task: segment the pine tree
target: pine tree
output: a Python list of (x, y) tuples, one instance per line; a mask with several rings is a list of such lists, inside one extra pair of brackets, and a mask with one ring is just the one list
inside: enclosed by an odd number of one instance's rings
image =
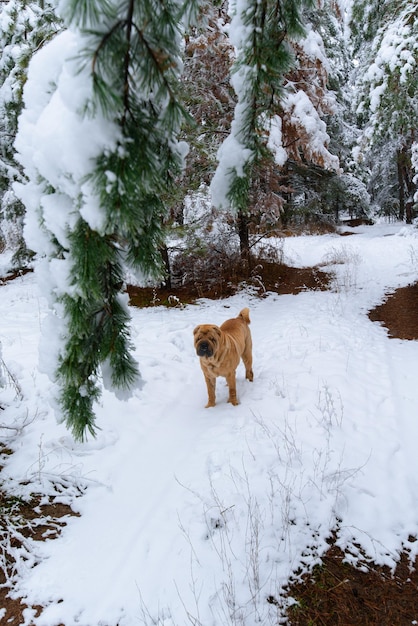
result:
[(187, 34), (185, 48), (184, 69), (182, 80), (185, 103), (193, 119), (193, 123), (183, 130), (190, 147), (182, 177), (181, 184), (188, 193), (198, 190), (202, 185), (209, 186), (216, 166), (216, 155), (218, 148), (229, 132), (235, 105), (235, 95), (229, 79), (234, 50), (226, 32), (228, 18), (225, 7), (226, 2), (221, 3), (212, 3), (204, 7), (205, 11), (203, 19)]
[(15, 151), (13, 145), (17, 130), (18, 118), (22, 108), (22, 90), (26, 79), (28, 63), (34, 52), (59, 31), (60, 25), (51, 4), (47, 0), (40, 2), (29, 2), (25, 0), (11, 0), (2, 6), (0, 14), (0, 158), (0, 233), (3, 229), (5, 244), (15, 250), (13, 262), (18, 265), (23, 264), (30, 254), (25, 245), (23, 233), (24, 206), (13, 192), (12, 185), (14, 181), (22, 180), (22, 172), (15, 158)]
[(305, 36), (293, 43), (296, 64), (285, 78), (282, 120), (282, 140), (288, 159), (285, 166), (288, 176), (288, 185), (291, 191), (283, 208), (282, 222), (293, 221), (307, 223), (332, 221), (338, 212), (344, 179), (338, 174), (340, 162), (345, 163), (340, 144), (345, 144), (345, 127), (341, 118), (345, 111), (343, 89), (337, 89), (340, 76), (346, 72), (346, 61), (343, 45), (343, 21), (336, 2), (324, 0), (313, 7), (304, 9)]
[[(413, 199), (416, 188), (413, 179), (411, 153), (418, 125), (418, 98), (416, 86), (418, 82), (418, 8), (416, 2), (409, 0), (392, 0), (378, 7), (375, 13), (364, 1), (354, 1), (352, 27), (356, 44), (363, 61), (359, 78), (360, 101), (358, 110), (360, 124), (364, 127), (360, 144), (360, 155), (366, 165), (370, 163), (373, 185), (372, 192), (382, 207), (391, 202), (399, 206), (399, 217), (411, 223)], [(362, 46), (356, 24), (362, 15), (365, 20), (365, 35)]]
[(236, 50), (236, 60), (233, 67), (231, 82), (238, 97), (230, 134), (221, 147), (219, 154), (219, 165), (211, 186), (215, 205), (230, 207), (237, 214), (242, 257), (247, 262), (249, 257), (248, 226), (251, 190), (257, 187), (256, 181), (262, 169), (271, 158), (271, 151), (267, 149), (268, 134), (266, 129), (268, 122), (280, 109), (284, 76), (290, 69), (293, 59), (288, 40), (304, 33), (301, 17), (301, 5), (307, 3), (288, 0), (281, 2), (272, 0), (250, 1), (242, 3), (230, 2), (231, 25), (229, 29), (231, 40)]
[(321, 116), (330, 112), (326, 95), (326, 68), (309, 51), (303, 40), (316, 35), (307, 26), (304, 11), (315, 6), (308, 0), (264, 0), (260, 2), (250, 0), (245, 3), (231, 3), (231, 39), (237, 52), (231, 81), (238, 97), (230, 134), (219, 151), (219, 165), (211, 186), (215, 205), (231, 208), (237, 215), (243, 259), (248, 260), (249, 250), (248, 229), (251, 205), (261, 213), (271, 212), (278, 218), (282, 211), (287, 187), (290, 192), (287, 164), (289, 159), (312, 161), (322, 167), (335, 169), (339, 162), (327, 149), (328, 136)]
[[(94, 402), (101, 396), (101, 380), (122, 393), (129, 391), (141, 377), (133, 356), (124, 284), (125, 266), (148, 276), (161, 278), (164, 270), (160, 250), (164, 240), (163, 223), (168, 210), (163, 198), (168, 198), (183, 161), (184, 146), (176, 140), (186, 114), (180, 102), (179, 86), (181, 41), (180, 22), (184, 15), (196, 12), (196, 3), (184, 3), (182, 16), (176, 1), (132, 0), (122, 3), (115, 0), (63, 0), (60, 4), (61, 15), (69, 29), (60, 43), (60, 53), (68, 46), (63, 65), (54, 79), (59, 92), (64, 74), (87, 95), (81, 104), (77, 93), (60, 92), (60, 103), (69, 99), (69, 119), (79, 125), (80, 140), (84, 131), (91, 134), (90, 158), (85, 160), (86, 145), (71, 145), (74, 155), (64, 163), (67, 169), (57, 173), (51, 164), (40, 172), (25, 153), (22, 136), (19, 143), (29, 179), (27, 187), (19, 190), (38, 218), (39, 231), (34, 238), (48, 247), (48, 262), (55, 319), (60, 336), (55, 374), (60, 388), (60, 404), (65, 420), (77, 439), (83, 439), (86, 433), (95, 434)], [(62, 214), (58, 224), (52, 221), (47, 210), (51, 201)], [(40, 200), (35, 206), (29, 196), (34, 188)], [(79, 161), (84, 159), (86, 170), (79, 173)], [(57, 268), (64, 279), (57, 285)], [(53, 93), (48, 106), (57, 106)], [(46, 156), (51, 149), (50, 143), (45, 146)], [(34, 180), (41, 174), (41, 184)], [(38, 242), (38, 255), (42, 251)]]

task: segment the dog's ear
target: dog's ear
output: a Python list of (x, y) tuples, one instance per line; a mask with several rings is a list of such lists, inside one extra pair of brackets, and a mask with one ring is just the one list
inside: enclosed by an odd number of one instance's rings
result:
[(212, 328), (215, 333), (220, 337), (222, 334), (222, 333), (219, 327), (215, 325), (213, 325)]
[(193, 332), (193, 335), (195, 335), (199, 332), (200, 326), (199, 324), (198, 326), (196, 326)]

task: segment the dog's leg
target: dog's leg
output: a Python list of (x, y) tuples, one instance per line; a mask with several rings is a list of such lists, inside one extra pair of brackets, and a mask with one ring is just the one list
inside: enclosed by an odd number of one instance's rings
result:
[(251, 340), (246, 342), (244, 351), (242, 355), (242, 359), (245, 367), (246, 379), (252, 382), (254, 377), (252, 367), (252, 344)]
[(215, 407), (215, 395), (216, 381), (216, 377), (209, 377), (205, 372), (204, 375), (207, 387), (208, 397), (208, 402), (205, 408)]
[(235, 406), (239, 404), (238, 399), (237, 401), (236, 386), (236, 374), (235, 369), (234, 371), (226, 376), (226, 380), (228, 385), (229, 391), (229, 393), (228, 402)]

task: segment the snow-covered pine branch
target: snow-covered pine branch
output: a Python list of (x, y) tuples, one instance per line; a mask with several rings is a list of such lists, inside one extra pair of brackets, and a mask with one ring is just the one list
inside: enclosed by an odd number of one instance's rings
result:
[(125, 265), (144, 275), (163, 278), (163, 266), (160, 251), (163, 241), (163, 221), (166, 215), (166, 203), (175, 176), (181, 167), (187, 147), (176, 140), (185, 114), (180, 102), (179, 79), (181, 68), (181, 16), (177, 2), (159, 3), (148, 0), (121, 3), (114, 0), (60, 0), (58, 8), (68, 29), (37, 53), (31, 62), (24, 94), (25, 109), (21, 117), (16, 146), (27, 181), (15, 187), (27, 210), (26, 237), (29, 245), (38, 253), (51, 306), (51, 312), (43, 355), (47, 355), (46, 369), (57, 379), (60, 391), (58, 402), (64, 418), (78, 440), (95, 431), (94, 401), (101, 395), (101, 381), (124, 396), (141, 380), (138, 368), (133, 358), (129, 326), (130, 318), (123, 286)]

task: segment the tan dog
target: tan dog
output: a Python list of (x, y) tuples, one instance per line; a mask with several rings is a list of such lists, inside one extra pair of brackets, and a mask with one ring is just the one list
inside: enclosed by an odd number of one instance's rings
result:
[(238, 404), (236, 392), (236, 370), (241, 358), (245, 366), (247, 380), (253, 381), (252, 360), (252, 340), (249, 327), (250, 321), (248, 308), (244, 308), (239, 314), (237, 318), (227, 320), (220, 327), (210, 324), (204, 324), (197, 326), (194, 330), (194, 343), (197, 354), (200, 358), (200, 363), (206, 382), (208, 394), (208, 401), (206, 408), (215, 406), (215, 396), (216, 378), (220, 376), (225, 377), (229, 388), (228, 402), (234, 405)]

